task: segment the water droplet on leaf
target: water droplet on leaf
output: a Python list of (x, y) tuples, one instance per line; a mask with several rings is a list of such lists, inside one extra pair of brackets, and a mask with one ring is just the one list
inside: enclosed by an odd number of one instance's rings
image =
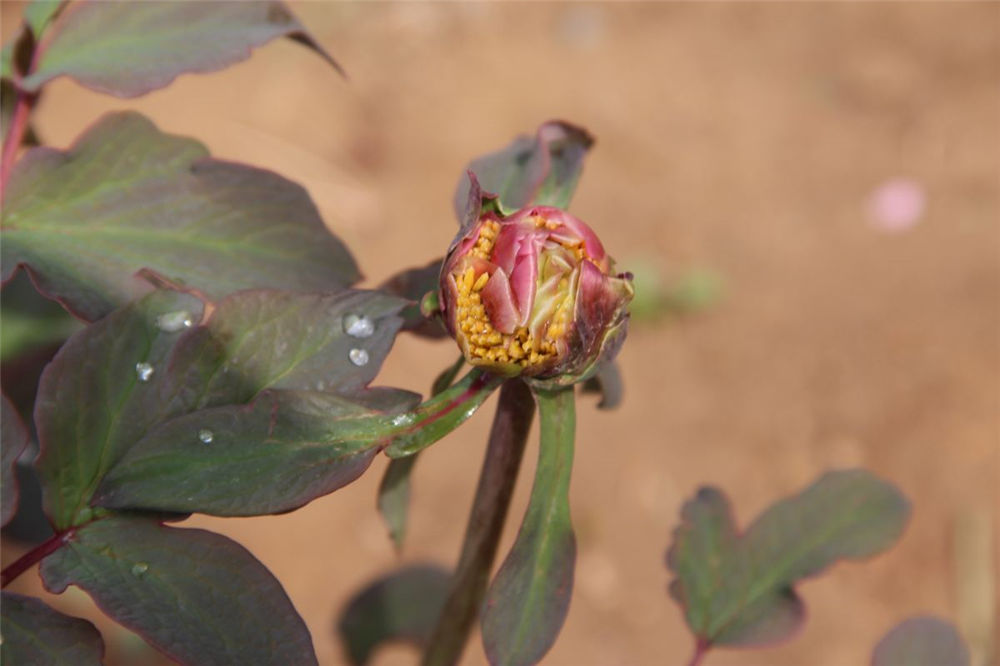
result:
[(144, 362), (140, 362), (135, 365), (135, 369), (139, 382), (148, 382), (154, 373), (154, 368), (151, 364)]
[(354, 314), (350, 314), (344, 317), (344, 330), (350, 336), (358, 338), (367, 338), (373, 335), (375, 328), (374, 322), (367, 316), (361, 316)]
[(410, 413), (405, 413), (395, 416), (392, 420), (392, 425), (398, 427), (412, 424), (414, 421), (414, 415)]
[(167, 313), (159, 315), (156, 319), (156, 324), (159, 329), (165, 332), (176, 332), (186, 328), (190, 328), (193, 324), (192, 316), (190, 312), (181, 310)]
[(143, 576), (147, 571), (149, 567), (147, 563), (142, 562), (138, 562), (132, 566), (131, 571), (132, 575), (139, 577)]
[(212, 431), (207, 429), (203, 429), (198, 432), (198, 437), (201, 442), (205, 444), (210, 444), (214, 439), (214, 435)]
[(352, 363), (357, 366), (363, 366), (367, 364), (369, 360), (369, 356), (366, 350), (355, 348), (350, 350), (349, 354), (349, 358)]

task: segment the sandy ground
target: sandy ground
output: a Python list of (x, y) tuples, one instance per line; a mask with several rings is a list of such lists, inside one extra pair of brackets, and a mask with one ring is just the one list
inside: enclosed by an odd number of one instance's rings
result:
[[(671, 278), (694, 266), (713, 270), (726, 280), (725, 298), (700, 316), (636, 325), (620, 358), (628, 395), (618, 412), (600, 412), (582, 400), (571, 506), (579, 542), (577, 585), (565, 629), (544, 663), (551, 666), (681, 664), (692, 648), (678, 607), (667, 596), (663, 555), (681, 503), (704, 483), (727, 491), (744, 525), (769, 503), (802, 487), (828, 468), (863, 466), (899, 485), (914, 502), (913, 518), (899, 546), (867, 563), (845, 564), (799, 587), (811, 614), (802, 633), (770, 650), (713, 652), (706, 665), (863, 665), (879, 636), (910, 614), (933, 613), (959, 621), (980, 656), (995, 623), (973, 598), (992, 599), (990, 546), (996, 527), (1000, 386), (1000, 4), (359, 4), (303, 3), (294, 10), (351, 73), (346, 83), (306, 49), (285, 42), (268, 45), (244, 63), (216, 75), (184, 76), (170, 88), (133, 101), (102, 97), (63, 79), (52, 84), (36, 120), (46, 142), (63, 147), (106, 109), (139, 108), (166, 131), (199, 137), (220, 157), (271, 168), (308, 188), (329, 224), (351, 247), (373, 285), (398, 268), (438, 257), (455, 231), (449, 203), (457, 176), (467, 160), (554, 116), (587, 126), (598, 138), (571, 210), (597, 228), (621, 266), (651, 264)], [(373, 507), (383, 460), (355, 484), (290, 515), (242, 520), (191, 519), (245, 543), (280, 579), (311, 630), (322, 665), (344, 663), (333, 629), (337, 610), (359, 585), (403, 562), (455, 561), (490, 418), (486, 409), (466, 427), (432, 447), (416, 468), (410, 540), (398, 560)], [(390, 357), (379, 381), (425, 391), (438, 369), (454, 358), (453, 346), (405, 338)], [(926, 194), (926, 210), (913, 227), (892, 232), (874, 226), (866, 208), (872, 191), (893, 178), (909, 178)], [(524, 508), (536, 449), (532, 443), (502, 548), (508, 548)], [(112, 632), (112, 654), (123, 663), (150, 663), (134, 645)], [(380, 666), (416, 664), (415, 651), (399, 645), (380, 652)], [(4, 33), (10, 35), (19, 6), (3, 3)], [(478, 637), (469, 647), (464, 664), (485, 663)], [(81, 614), (87, 602), (77, 593), (58, 602)], [(15, 588), (36, 588), (31, 572)]]

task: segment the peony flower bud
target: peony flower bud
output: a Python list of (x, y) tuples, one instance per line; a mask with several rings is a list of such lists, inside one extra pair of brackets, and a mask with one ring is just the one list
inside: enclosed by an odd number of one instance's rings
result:
[(613, 263), (594, 232), (584, 223), (560, 209), (546, 206), (531, 206), (504, 217), (494, 205), (483, 210), (457, 238), (444, 262), (440, 280), (440, 300), (447, 326), (469, 363), (505, 376), (522, 375), (569, 385), (592, 374), (598, 361), (612, 359), (625, 337), (628, 315), (626, 307), (633, 295), (630, 274), (613, 274)]

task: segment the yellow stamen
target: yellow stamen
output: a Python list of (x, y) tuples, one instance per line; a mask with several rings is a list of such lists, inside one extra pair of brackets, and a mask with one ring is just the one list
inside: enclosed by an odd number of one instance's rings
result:
[[(504, 363), (514, 363), (524, 368), (545, 363), (557, 353), (556, 342), (565, 334), (568, 314), (566, 304), (557, 309), (552, 318), (542, 330), (542, 337), (538, 340), (524, 327), (517, 327), (512, 334), (504, 334), (494, 328), (488, 316), (480, 294), (490, 279), (489, 273), (484, 272), (477, 274), (474, 266), (468, 265), (453, 274), (457, 293), (456, 323), (471, 361), (485, 364)], [(495, 221), (482, 223), (479, 235), (470, 255), (489, 261), (501, 225)], [(561, 244), (579, 260), (584, 257), (585, 253), (579, 241), (568, 241)], [(536, 228), (557, 229), (559, 224), (536, 216), (531, 221)], [(570, 283), (564, 278), (558, 285), (559, 290), (565, 292)]]

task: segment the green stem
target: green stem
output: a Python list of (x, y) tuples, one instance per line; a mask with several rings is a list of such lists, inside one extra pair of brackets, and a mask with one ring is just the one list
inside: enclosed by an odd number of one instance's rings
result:
[(409, 412), (387, 418), (391, 425), (384, 440), (385, 452), (390, 458), (400, 458), (413, 455), (435, 442), (452, 431), (471, 416), (504, 380), (499, 377), (475, 368), (461, 380), (446, 390), (434, 396)]
[(423, 666), (449, 666), (458, 663), (484, 596), (519, 469), (534, 412), (534, 401), (528, 388), (521, 380), (508, 380), (503, 386), (469, 520), (461, 554), (448, 597), (422, 662)]

